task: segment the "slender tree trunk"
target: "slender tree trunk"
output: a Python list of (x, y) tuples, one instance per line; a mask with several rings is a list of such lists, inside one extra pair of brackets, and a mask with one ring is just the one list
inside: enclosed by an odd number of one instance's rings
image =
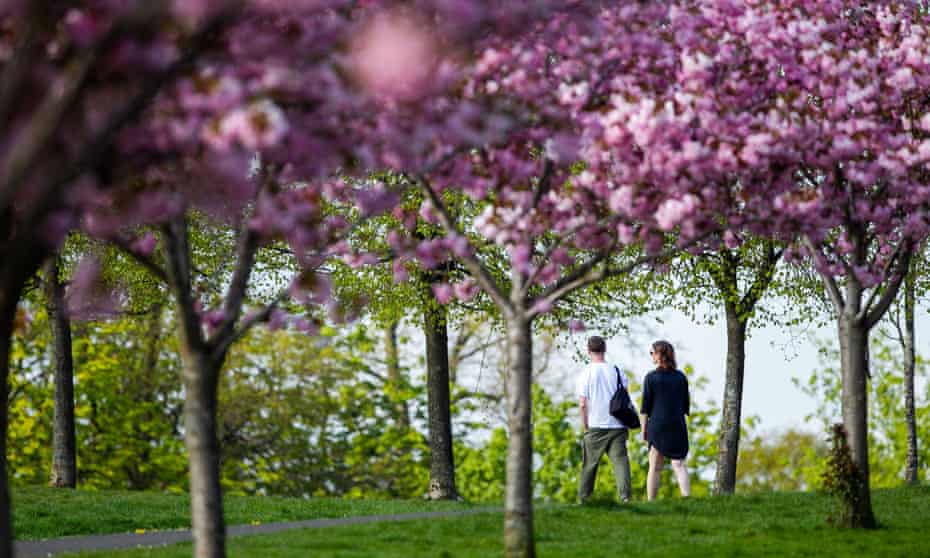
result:
[(517, 315), (508, 321), (508, 334), (510, 371), (507, 381), (509, 434), (506, 475), (505, 518), (504, 532), (505, 554), (506, 558), (535, 558), (535, 547), (533, 528), (532, 485), (532, 426), (531, 422), (532, 404), (531, 384), (532, 378), (532, 321)]
[(723, 414), (719, 439), (715, 489), (716, 494), (733, 494), (735, 490), (741, 421), (741, 409), (743, 390), (745, 363), (746, 321), (738, 313), (734, 304), (726, 303), (727, 348), (725, 389), (723, 399)]
[[(397, 338), (397, 334), (398, 322), (392, 322), (386, 326), (384, 339), (385, 345), (387, 372), (388, 380), (395, 390), (401, 389), (405, 383), (401, 373), (399, 357), (399, 350)], [(395, 418), (398, 427), (405, 429), (410, 427), (409, 410), (405, 399), (399, 398), (395, 405)]]
[(433, 303), (428, 305), (424, 313), (424, 332), (426, 341), (427, 363), (427, 388), (428, 394), (430, 462), (430, 481), (428, 497), (432, 499), (457, 499), (458, 495), (455, 485), (455, 473), (453, 456), (450, 398), (447, 320), (445, 306)]
[(907, 431), (907, 455), (905, 473), (905, 482), (914, 486), (919, 483), (918, 472), (918, 447), (915, 402), (915, 298), (915, 283), (913, 272), (908, 274), (904, 287), (905, 325), (903, 333), (905, 386), (905, 416)]
[[(871, 504), (870, 491), (868, 447), (868, 415), (867, 389), (868, 363), (868, 329), (854, 316), (858, 309), (855, 305), (839, 317), (839, 332), (841, 355), (842, 383), (842, 413), (852, 459), (862, 477), (859, 492), (855, 499), (849, 515), (852, 527), (863, 528), (874, 528), (876, 524)], [(847, 304), (851, 301), (853, 297), (848, 297)]]
[(7, 457), (7, 434), (9, 403), (9, 368), (10, 352), (16, 312), (17, 303), (19, 299), (21, 288), (11, 289), (9, 285), (3, 284), (0, 293), (0, 558), (11, 558), (13, 554), (13, 536), (11, 506), (11, 499), (8, 486)]
[(60, 283), (59, 270), (59, 258), (50, 258), (45, 267), (45, 292), (48, 318), (53, 339), (55, 388), (54, 401), (53, 456), (49, 486), (60, 488), (75, 488), (77, 480), (75, 419), (74, 412), (74, 378), (71, 325), (64, 302), (64, 286)]
[(217, 437), (217, 393), (220, 365), (210, 359), (207, 355), (188, 346), (182, 346), (182, 355), (184, 362), (184, 383), (186, 392), (184, 412), (185, 444), (188, 451), (193, 540), (195, 558), (225, 558), (225, 528), (220, 480), (220, 455)]

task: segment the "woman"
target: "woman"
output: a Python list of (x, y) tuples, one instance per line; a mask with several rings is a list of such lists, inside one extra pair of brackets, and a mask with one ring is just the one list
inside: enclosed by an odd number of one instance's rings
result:
[(687, 380), (683, 372), (678, 371), (673, 346), (665, 341), (656, 341), (652, 346), (650, 353), (656, 368), (647, 374), (644, 381), (642, 403), (641, 407), (643, 430), (643, 439), (649, 443), (649, 469), (647, 479), (647, 495), (649, 500), (653, 500), (657, 495), (662, 467), (666, 458), (670, 459), (682, 496), (687, 498), (690, 494), (690, 481), (685, 461), (689, 449), (687, 427), (685, 415), (689, 414), (690, 400)]

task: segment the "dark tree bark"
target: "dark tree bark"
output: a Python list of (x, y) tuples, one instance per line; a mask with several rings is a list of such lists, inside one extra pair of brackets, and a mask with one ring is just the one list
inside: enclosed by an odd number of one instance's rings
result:
[(424, 332), (426, 343), (426, 351), (430, 460), (430, 479), (428, 497), (434, 500), (459, 498), (455, 484), (455, 472), (452, 441), (449, 371), (447, 316), (445, 307), (437, 303), (430, 293), (427, 298), (424, 313)]
[(727, 347), (725, 388), (723, 402), (723, 412), (719, 442), (715, 487), (715, 494), (732, 494), (735, 490), (741, 423), (741, 411), (745, 366), (746, 320), (740, 316), (735, 305), (728, 302), (726, 310)]
[[(385, 327), (384, 338), (386, 357), (387, 376), (388, 382), (392, 385), (394, 389), (401, 389), (405, 383), (400, 367), (399, 352), (397, 333), (398, 324), (395, 320)], [(406, 400), (401, 399), (396, 402), (394, 411), (395, 413), (395, 419), (398, 427), (405, 429), (410, 427), (409, 409)]]
[(26, 283), (39, 269), (48, 252), (44, 244), (29, 236), (19, 237), (15, 233), (11, 234), (13, 229), (8, 212), (0, 212), (0, 237), (4, 238), (0, 246), (0, 308), (0, 558), (12, 558), (14, 534), (12, 524), (12, 506), (8, 483), (7, 457), (7, 432), (9, 413), (9, 369), (12, 339), (15, 328), (18, 303)]
[(4, 283), (0, 292), (0, 404), (0, 452), (0, 558), (11, 558), (13, 554), (13, 536), (11, 506), (11, 500), (8, 486), (7, 457), (7, 433), (9, 406), (9, 366), (10, 352), (17, 304), (21, 291), (21, 287)]
[(918, 446), (915, 401), (915, 301), (915, 281), (914, 274), (912, 270), (905, 280), (904, 291), (904, 312), (905, 320), (903, 333), (904, 367), (905, 379), (904, 383), (905, 391), (905, 417), (907, 432), (907, 453), (905, 473), (905, 482), (914, 486), (919, 483), (918, 470)]
[(535, 558), (535, 546), (533, 528), (532, 485), (532, 395), (531, 391), (532, 373), (532, 321), (520, 315), (509, 318), (507, 323), (510, 367), (507, 383), (508, 405), (508, 425), (509, 435), (506, 476), (505, 513), (504, 529), (505, 557), (510, 558)]
[(54, 382), (55, 386), (54, 399), (53, 455), (49, 486), (59, 488), (75, 488), (77, 480), (76, 435), (74, 407), (74, 377), (71, 324), (64, 301), (64, 285), (60, 282), (59, 271), (59, 258), (55, 257), (49, 259), (45, 266), (45, 295), (48, 318), (53, 340)]

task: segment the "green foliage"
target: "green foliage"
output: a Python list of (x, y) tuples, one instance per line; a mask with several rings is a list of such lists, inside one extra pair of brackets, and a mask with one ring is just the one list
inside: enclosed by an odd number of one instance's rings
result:
[[(871, 378), (868, 384), (869, 456), (870, 482), (873, 487), (890, 487), (899, 485), (903, 480), (907, 451), (906, 423), (903, 409), (904, 393), (901, 350), (893, 339), (880, 330), (872, 336), (870, 351), (870, 368)], [(819, 402), (819, 407), (809, 419), (817, 419), (822, 425), (821, 435), (825, 437), (831, 425), (841, 419), (841, 378), (838, 349), (830, 342), (820, 341), (821, 368), (811, 372), (805, 382), (795, 377), (794, 382), (805, 393)], [(915, 393), (916, 418), (918, 441), (930, 439), (930, 393), (921, 393)], [(919, 455), (918, 478), (927, 479), (930, 450), (924, 442), (918, 445)], [(917, 354), (915, 366), (915, 378), (919, 385), (928, 379), (928, 368), (926, 359)]]
[(804, 491), (820, 487), (828, 447), (819, 436), (809, 432), (790, 429), (780, 432), (772, 432), (747, 436), (743, 438), (738, 459), (737, 472), (738, 490), (754, 492), (765, 491)]

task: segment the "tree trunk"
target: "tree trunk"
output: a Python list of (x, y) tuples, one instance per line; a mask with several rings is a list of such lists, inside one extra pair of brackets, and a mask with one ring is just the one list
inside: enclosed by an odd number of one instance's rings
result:
[[(860, 320), (854, 317), (858, 307), (854, 306), (839, 316), (839, 332), (841, 355), (842, 383), (842, 413), (852, 459), (857, 468), (862, 481), (859, 485), (859, 493), (854, 499), (849, 515), (851, 527), (864, 528), (874, 528), (876, 524), (871, 504), (870, 491), (868, 447), (868, 422), (867, 387), (868, 365), (868, 330)], [(848, 298), (847, 303), (852, 301)]]
[(45, 291), (48, 319), (53, 339), (55, 388), (54, 400), (53, 456), (49, 486), (60, 488), (75, 488), (77, 479), (75, 419), (74, 412), (74, 379), (71, 325), (64, 302), (64, 286), (60, 283), (59, 270), (59, 258), (50, 258), (45, 267)]
[(220, 365), (201, 352), (184, 344), (181, 349), (184, 362), (184, 381), (186, 394), (184, 411), (185, 443), (188, 452), (192, 522), (192, 530), (195, 558), (223, 558), (225, 554), (225, 529), (220, 481), (220, 456), (217, 438), (217, 393)]
[(741, 422), (741, 409), (743, 390), (745, 362), (746, 322), (738, 313), (734, 304), (726, 303), (727, 342), (726, 377), (722, 408), (723, 412), (719, 442), (715, 487), (715, 494), (733, 494), (735, 489)]
[(388, 380), (393, 388), (392, 392), (397, 399), (394, 410), (395, 414), (395, 419), (399, 428), (405, 429), (410, 427), (409, 410), (405, 399), (397, 397), (396, 390), (402, 389), (405, 383), (401, 373), (399, 357), (399, 350), (397, 338), (397, 334), (398, 322), (392, 322), (386, 326), (384, 338), (385, 344), (387, 375)]
[(531, 384), (532, 378), (532, 322), (524, 317), (518, 316), (508, 320), (508, 335), (510, 372), (507, 381), (509, 434), (506, 475), (505, 518), (504, 532), (505, 554), (506, 558), (535, 558), (535, 545), (533, 531), (532, 486), (532, 426), (531, 422), (532, 404)]
[(904, 307), (905, 317), (903, 346), (904, 350), (905, 396), (905, 416), (907, 431), (907, 453), (905, 473), (905, 482), (914, 486), (919, 483), (918, 472), (918, 447), (915, 402), (915, 311), (915, 281), (912, 271), (907, 277), (904, 288)]
[(450, 397), (447, 320), (445, 306), (433, 303), (428, 305), (424, 313), (424, 332), (426, 341), (429, 438), (430, 454), (430, 480), (428, 496), (432, 500), (445, 499), (457, 499), (458, 495), (455, 485), (455, 473), (453, 456)]
[(4, 284), (0, 294), (0, 558), (11, 558), (13, 554), (13, 536), (11, 506), (11, 500), (8, 486), (7, 457), (7, 432), (9, 405), (9, 368), (10, 352), (17, 305), (22, 287), (10, 289), (10, 285)]
[(8, 237), (10, 225), (9, 215), (0, 215), (0, 234), (3, 238), (0, 248), (0, 326), (0, 558), (13, 558), (13, 534), (11, 500), (8, 483), (7, 457), (7, 432), (9, 413), (9, 369), (12, 341), (16, 320), (18, 303), (27, 280), (36, 273), (48, 255), (48, 250), (45, 245), (30, 237)]

